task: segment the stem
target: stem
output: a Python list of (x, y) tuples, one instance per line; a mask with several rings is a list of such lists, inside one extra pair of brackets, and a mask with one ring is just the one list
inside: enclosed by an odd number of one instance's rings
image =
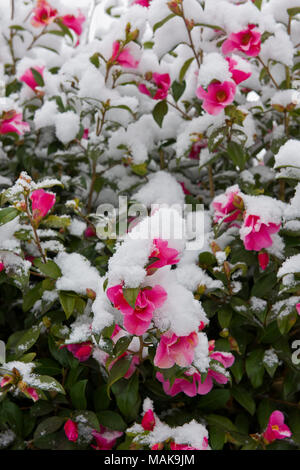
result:
[(281, 89), (280, 88), (278, 84), (271, 73), (269, 68), (258, 55), (257, 58), (259, 61), (263, 66), (267, 72), (270, 78), (277, 89)]
[(92, 170), (92, 176), (90, 189), (88, 197), (87, 211), (89, 215), (90, 211), (91, 213), (92, 203), (92, 199), (94, 188), (95, 183), (97, 174), (96, 173), (96, 161), (93, 161)]
[(14, 0), (11, 0), (11, 20), (15, 19), (14, 18), (15, 10), (15, 5)]
[(164, 153), (162, 149), (159, 151), (160, 159), (160, 169), (163, 170), (166, 168), (164, 156)]
[(285, 199), (285, 181), (281, 179), (279, 182), (279, 199), (282, 201), (286, 200)]
[(166, 101), (169, 105), (173, 107), (182, 114), (182, 116), (186, 119), (191, 120), (192, 118), (182, 110), (181, 110), (177, 104), (174, 104), (168, 100), (166, 100)]
[(27, 50), (33, 49), (32, 48), (33, 46), (38, 39), (44, 34), (45, 34), (46, 31), (45, 31), (47, 27), (47, 25), (46, 25), (41, 32), (37, 36), (33, 37), (33, 39)]
[(143, 360), (143, 354), (144, 344), (142, 336), (139, 336), (140, 347), (139, 350), (138, 355), (140, 360), (140, 364)]
[(186, 19), (184, 15), (183, 2), (181, 7), (182, 9), (182, 15), (184, 23), (186, 28), (190, 43), (190, 46), (193, 52), (199, 68), (200, 68), (201, 62), (200, 64), (200, 60), (195, 48), (191, 34), (191, 32), (186, 22)]

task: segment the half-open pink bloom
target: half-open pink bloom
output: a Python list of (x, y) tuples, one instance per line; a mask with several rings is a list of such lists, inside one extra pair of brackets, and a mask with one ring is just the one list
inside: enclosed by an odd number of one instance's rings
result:
[(246, 72), (235, 68), (238, 63), (237, 61), (230, 57), (226, 57), (226, 59), (229, 65), (229, 71), (231, 72), (232, 76), (232, 78), (236, 84), (238, 84), (246, 80), (252, 75), (251, 72)]
[(0, 262), (0, 272), (4, 270), (5, 268), (5, 267), (4, 263)]
[(144, 94), (148, 95), (150, 97), (155, 100), (163, 100), (167, 97), (169, 89), (171, 84), (171, 80), (169, 74), (165, 74), (153, 73), (152, 76), (151, 81), (155, 84), (157, 88), (155, 93), (153, 95), (151, 92), (146, 86), (145, 84), (140, 84), (138, 87), (139, 91)]
[(241, 229), (241, 236), (246, 250), (260, 251), (265, 248), (272, 246), (273, 242), (271, 235), (276, 233), (280, 230), (281, 224), (276, 224), (271, 222), (266, 224), (262, 222), (260, 216), (250, 214), (245, 217), (243, 225)]
[(95, 430), (91, 433), (96, 440), (96, 446), (94, 445), (90, 446), (97, 450), (110, 450), (115, 446), (117, 438), (121, 437), (123, 434), (123, 432), (115, 431), (110, 431), (106, 428), (101, 425), (100, 428), (100, 432), (99, 432)]
[(32, 206), (33, 218), (35, 219), (39, 219), (46, 216), (47, 212), (48, 213), (55, 203), (56, 199), (55, 195), (52, 193), (45, 192), (44, 189), (38, 189), (34, 191), (33, 191), (30, 197), (30, 198), (32, 202)]
[(191, 159), (199, 160), (201, 151), (203, 148), (207, 148), (208, 144), (208, 143), (207, 139), (202, 139), (199, 141), (195, 142), (192, 146), (189, 155), (187, 156)]
[(229, 81), (225, 81), (222, 83), (218, 82), (210, 83), (207, 88), (206, 92), (201, 86), (196, 90), (196, 94), (198, 98), (203, 100), (202, 108), (206, 111), (212, 115), (216, 115), (220, 113), (225, 107), (233, 102), (236, 90), (236, 86), (234, 82)]
[(300, 315), (300, 303), (297, 303), (296, 308), (298, 315)]
[(176, 249), (168, 247), (168, 241), (159, 238), (152, 241), (154, 246), (153, 250), (148, 258), (159, 258), (147, 266), (147, 271), (159, 268), (168, 265), (173, 265), (179, 263), (179, 253)]
[[(158, 372), (155, 377), (163, 384), (164, 391), (167, 395), (174, 396), (182, 392), (188, 396), (193, 397), (197, 395), (204, 395), (210, 392), (213, 387), (213, 379), (220, 384), (226, 384), (228, 381), (228, 377), (221, 372), (216, 372), (215, 370), (209, 369), (205, 380), (201, 384), (201, 374), (192, 367), (192, 368), (184, 373), (185, 377), (175, 379), (172, 386), (169, 381), (164, 379), (163, 374)], [(230, 353), (216, 352), (211, 354), (211, 358), (221, 363), (226, 368), (230, 367), (234, 361), (234, 356)]]
[(82, 26), (86, 19), (86, 18), (81, 11), (79, 11), (78, 16), (72, 15), (66, 15), (60, 18), (65, 26), (73, 30), (79, 37), (82, 33), (82, 29), (83, 30)]
[(31, 387), (26, 387), (23, 391), (23, 392), (27, 397), (32, 399), (35, 402), (39, 400), (39, 396), (35, 389)]
[(154, 359), (154, 365), (162, 369), (169, 368), (176, 364), (182, 367), (186, 367), (191, 364), (194, 358), (194, 350), (198, 343), (198, 336), (196, 332), (192, 332), (189, 336), (182, 336), (178, 337), (175, 333), (167, 332), (161, 336), (159, 345), (158, 345)]
[(37, 0), (37, 5), (34, 10), (34, 15), (31, 21), (32, 25), (36, 27), (39, 27), (48, 25), (52, 23), (57, 16), (57, 10), (52, 8), (50, 4), (45, 0)]
[(146, 287), (140, 290), (135, 303), (135, 308), (132, 308), (126, 300), (123, 294), (123, 289), (121, 285), (117, 285), (107, 289), (107, 296), (114, 306), (115, 308), (119, 309), (124, 316), (124, 328), (131, 334), (139, 336), (146, 332), (152, 320), (154, 310), (163, 305), (167, 297), (167, 293), (161, 286), (157, 285), (151, 288)]
[(253, 57), (258, 56), (261, 46), (261, 34), (257, 31), (253, 31), (256, 25), (248, 25), (248, 28), (237, 33), (231, 33), (227, 40), (225, 40), (222, 46), (222, 51), (224, 55), (226, 55), (236, 50), (240, 51), (244, 53), (249, 56)]
[(90, 355), (91, 355), (93, 350), (93, 346), (91, 342), (87, 341), (88, 342), (69, 344), (63, 345), (59, 348), (67, 347), (68, 351), (72, 353), (74, 357), (78, 359), (80, 362), (84, 362), (89, 359)]
[[(32, 71), (31, 68), (30, 68), (25, 71), (25, 73), (20, 77), (20, 81), (26, 83), (34, 92), (38, 86), (39, 86), (35, 79)], [(43, 77), (43, 73), (45, 68), (44, 66), (37, 66), (35, 67), (31, 67), (35, 70)]]
[(67, 437), (69, 441), (74, 442), (76, 442), (78, 438), (78, 424), (70, 419), (68, 419), (65, 424), (64, 426), (64, 430)]
[(30, 132), (30, 126), (27, 122), (23, 122), (22, 119), (22, 114), (18, 113), (14, 110), (11, 110), (3, 113), (1, 118), (0, 119), (0, 135), (2, 135), (10, 133), (17, 133), (18, 135), (22, 135), (26, 132)]
[(147, 410), (143, 417), (142, 422), (141, 424), (144, 430), (151, 431), (154, 429), (156, 421), (155, 418), (153, 411), (150, 409), (148, 410)]
[(269, 263), (269, 257), (268, 253), (262, 252), (258, 254), (258, 258), (259, 264), (262, 270), (265, 270), (267, 267)]
[(292, 434), (288, 426), (284, 424), (284, 416), (282, 412), (275, 410), (270, 416), (267, 428), (263, 435), (264, 439), (268, 444), (278, 439), (283, 439), (291, 436)]
[(144, 7), (149, 7), (150, 5), (151, 0), (134, 0), (132, 3), (132, 5), (136, 4), (140, 5)]
[(129, 47), (125, 47), (121, 49), (120, 43), (116, 40), (113, 44), (113, 48), (112, 55), (110, 59), (110, 62), (119, 64), (120, 65), (129, 68), (137, 68), (139, 61), (136, 61), (132, 55), (131, 55)]
[[(214, 218), (214, 222), (219, 222), (217, 221), (222, 220), (227, 223), (231, 222), (237, 219), (241, 213), (241, 209), (239, 207), (241, 204), (241, 199), (238, 195), (240, 191), (239, 187), (237, 185), (226, 189), (225, 193), (220, 195), (215, 198), (212, 204), (215, 211)], [(228, 215), (228, 217), (225, 216)]]

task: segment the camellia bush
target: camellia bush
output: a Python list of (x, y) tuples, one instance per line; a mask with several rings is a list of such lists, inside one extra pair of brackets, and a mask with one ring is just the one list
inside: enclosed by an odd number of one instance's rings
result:
[(6, 0), (0, 2), (0, 301), (0, 449), (125, 450), (243, 450), (296, 449), (300, 447), (300, 197), (300, 4), (299, 0), (129, 0), (86, 1), (80, 10), (68, 0)]

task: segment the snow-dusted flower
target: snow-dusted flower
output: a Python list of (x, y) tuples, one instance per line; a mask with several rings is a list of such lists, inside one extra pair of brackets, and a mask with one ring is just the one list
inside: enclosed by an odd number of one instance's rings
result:
[(232, 58), (230, 57), (226, 57), (226, 59), (229, 65), (229, 71), (231, 72), (232, 76), (232, 78), (236, 84), (240, 84), (241, 82), (246, 80), (251, 76), (251, 72), (246, 72), (235, 67), (238, 65), (238, 62)]
[(150, 82), (153, 82), (156, 86), (154, 91), (152, 93), (152, 89), (149, 90), (145, 84), (140, 84), (138, 87), (139, 91), (144, 94), (148, 95), (150, 97), (155, 100), (163, 100), (167, 97), (169, 89), (171, 84), (171, 80), (169, 74), (163, 74), (153, 73), (151, 77)]
[(121, 44), (117, 41), (116, 40), (113, 44), (112, 56), (109, 60), (110, 63), (114, 64), (118, 64), (125, 67), (130, 68), (137, 68), (139, 62), (133, 57), (128, 46), (124, 47), (121, 47)]
[(157, 285), (152, 288), (144, 288), (140, 290), (135, 302), (135, 306), (133, 309), (126, 300), (123, 293), (123, 289), (121, 285), (117, 285), (107, 289), (107, 296), (114, 306), (115, 308), (119, 309), (124, 316), (124, 326), (129, 333), (139, 336), (146, 332), (152, 320), (154, 310), (163, 305), (167, 297), (167, 293), (161, 286)]
[(92, 445), (92, 447), (96, 450), (110, 450), (115, 446), (117, 439), (123, 435), (123, 432), (115, 431), (110, 431), (106, 428), (101, 425), (100, 427), (100, 431), (93, 430), (92, 434), (96, 441), (96, 445)]
[(82, 26), (85, 21), (86, 21), (86, 17), (84, 15), (80, 10), (77, 16), (73, 15), (65, 15), (60, 18), (64, 25), (68, 27), (68, 28), (72, 30), (79, 36), (82, 34), (83, 27)]
[(198, 343), (198, 336), (196, 332), (192, 332), (189, 336), (183, 336), (179, 337), (175, 334), (171, 332), (167, 332), (161, 336), (159, 344), (157, 348), (156, 353), (154, 360), (154, 365), (162, 369), (169, 368), (176, 364), (182, 367), (186, 367), (190, 365), (194, 358), (194, 350)]
[(37, 0), (37, 4), (33, 11), (34, 15), (32, 18), (31, 22), (33, 26), (38, 27), (44, 26), (42, 27), (44, 27), (50, 24), (54, 21), (57, 16), (58, 13), (56, 9), (52, 8), (50, 4), (45, 0)]
[[(154, 247), (150, 255), (150, 262), (147, 267), (148, 272), (162, 267), (168, 265), (173, 265), (179, 263), (179, 252), (175, 249), (168, 247), (168, 241), (159, 238), (153, 240)], [(155, 260), (151, 263), (151, 259)]]
[(31, 201), (32, 201), (32, 205), (33, 219), (38, 220), (46, 216), (47, 214), (55, 204), (56, 198), (54, 194), (53, 193), (49, 193), (45, 191), (42, 189), (38, 189), (34, 191), (33, 191), (30, 197)]
[(222, 220), (227, 223), (231, 222), (235, 220), (240, 216), (241, 212), (242, 204), (242, 200), (239, 195), (240, 191), (239, 187), (237, 185), (226, 189), (225, 193), (218, 196), (214, 199), (212, 204), (214, 209), (214, 222), (219, 222), (217, 221)]
[(196, 94), (199, 99), (203, 100), (203, 109), (212, 115), (216, 115), (220, 113), (225, 107), (233, 102), (236, 90), (236, 86), (234, 82), (226, 81), (222, 83), (217, 82), (209, 84), (206, 92), (201, 86), (196, 90)]
[(86, 342), (74, 344), (68, 344), (61, 346), (61, 348), (66, 347), (68, 351), (72, 353), (74, 357), (80, 361), (80, 362), (84, 362), (89, 359), (91, 355), (93, 350), (93, 346), (91, 342), (89, 341)]
[(14, 110), (10, 110), (3, 113), (0, 119), (0, 135), (11, 133), (17, 133), (18, 135), (22, 135), (26, 132), (30, 132), (30, 125), (26, 122), (22, 121), (22, 114)]
[[(26, 83), (34, 92), (38, 86), (39, 86), (33, 73), (31, 68), (28, 68), (20, 78), (20, 81)], [(43, 73), (45, 68), (44, 66), (37, 66), (32, 68), (36, 71), (43, 77)]]
[(266, 443), (269, 444), (274, 441), (278, 439), (283, 439), (289, 437), (291, 437), (292, 433), (288, 426), (284, 422), (284, 416), (282, 412), (276, 410), (270, 415), (268, 424), (267, 428), (263, 434), (263, 437)]
[(153, 412), (150, 408), (149, 410), (147, 410), (143, 417), (142, 422), (141, 424), (144, 430), (151, 431), (154, 429), (155, 423), (155, 417)]
[(256, 215), (246, 214), (241, 232), (241, 237), (243, 241), (244, 245), (247, 250), (259, 251), (265, 248), (272, 246), (273, 242), (271, 235), (275, 234), (280, 230), (281, 224), (276, 224), (271, 222), (267, 223), (262, 222), (260, 216)]
[(240, 51), (251, 57), (256, 57), (260, 53), (261, 45), (261, 33), (257, 31), (254, 31), (255, 25), (250, 24), (247, 29), (241, 31), (237, 33), (231, 33), (227, 39), (224, 42), (222, 46), (222, 51), (224, 55), (226, 55), (234, 51)]

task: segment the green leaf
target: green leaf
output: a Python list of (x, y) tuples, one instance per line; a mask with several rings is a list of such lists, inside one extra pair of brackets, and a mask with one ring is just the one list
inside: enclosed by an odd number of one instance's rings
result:
[(0, 212), (0, 225), (6, 224), (7, 223), (14, 219), (18, 216), (19, 212), (16, 208), (12, 207), (6, 207), (8, 208), (1, 209)]
[(276, 273), (272, 272), (258, 278), (253, 287), (251, 292), (251, 296), (253, 296), (261, 298), (267, 298), (270, 292), (276, 284), (277, 282), (277, 278)]
[(131, 360), (126, 357), (122, 357), (124, 358), (119, 359), (111, 368), (107, 383), (107, 393), (110, 398), (110, 389), (113, 384), (119, 380), (124, 377), (124, 376), (127, 372), (130, 366)]
[(226, 405), (230, 398), (230, 391), (225, 389), (221, 390), (213, 390), (206, 395), (204, 396), (200, 396), (198, 400), (197, 408), (203, 409), (203, 410), (207, 412), (214, 411), (218, 409), (226, 408)]
[(236, 356), (233, 364), (230, 369), (235, 379), (236, 383), (239, 383), (241, 380), (243, 376), (244, 372), (244, 363), (243, 359), (238, 356)]
[(52, 377), (45, 375), (38, 376), (39, 385), (36, 385), (36, 388), (47, 391), (54, 391), (62, 394), (65, 395), (65, 391), (61, 384), (56, 380)]
[(181, 68), (179, 75), (179, 81), (182, 82), (188, 69), (193, 61), (194, 61), (194, 57), (192, 57), (186, 60)]
[(174, 15), (176, 14), (172, 13), (166, 17), (162, 20), (158, 22), (155, 24), (154, 24), (153, 28), (153, 32), (154, 32), (161, 27), (167, 22), (174, 17), (176, 16)]
[(76, 297), (73, 295), (69, 294), (65, 292), (60, 292), (59, 295), (60, 302), (65, 313), (67, 319), (71, 316), (73, 312), (75, 307)]
[(115, 345), (113, 351), (114, 356), (118, 357), (119, 356), (123, 354), (128, 348), (132, 340), (132, 336), (124, 336), (119, 339)]
[(81, 380), (73, 385), (70, 390), (70, 395), (72, 402), (73, 406), (77, 409), (81, 410), (85, 410), (87, 406), (87, 403), (85, 393), (86, 387), (88, 380)]
[(286, 315), (280, 315), (280, 313), (277, 317), (277, 322), (278, 328), (280, 332), (282, 335), (286, 335), (291, 329), (295, 324), (298, 316), (296, 312), (292, 312)]
[(34, 79), (38, 86), (43, 87), (45, 84), (44, 80), (42, 76), (36, 69), (32, 68), (30, 68), (31, 71)]
[(44, 274), (48, 277), (55, 279), (57, 279), (62, 276), (62, 275), (61, 271), (59, 267), (54, 261), (50, 260), (45, 263), (40, 259), (35, 257), (34, 261), (34, 265)]
[(246, 359), (245, 365), (247, 374), (254, 388), (257, 388), (261, 386), (263, 382), (263, 378), (265, 370), (264, 367), (263, 362), (264, 350), (260, 349), (255, 349), (257, 350), (252, 351)]
[(19, 407), (14, 403), (6, 399), (2, 404), (2, 407), (0, 415), (1, 415), (1, 421), (8, 422), (9, 426), (18, 436), (22, 436), (23, 432), (23, 416), (21, 411)]
[(184, 81), (179, 82), (175, 80), (172, 84), (171, 89), (172, 87), (173, 97), (176, 103), (177, 102), (183, 94), (186, 88), (186, 82)]
[(225, 443), (225, 431), (216, 426), (210, 426), (209, 431), (209, 439), (212, 450), (222, 450)]
[(124, 297), (129, 304), (134, 310), (135, 307), (135, 303), (140, 291), (140, 288), (123, 288), (123, 293)]
[(232, 316), (232, 310), (229, 306), (225, 306), (220, 310), (218, 312), (218, 320), (220, 325), (222, 329), (228, 328), (230, 324)]
[(227, 147), (227, 151), (230, 158), (235, 166), (239, 167), (240, 170), (244, 170), (246, 161), (247, 161), (247, 156), (243, 148), (240, 144), (238, 144), (235, 142), (230, 142)]
[(48, 217), (43, 220), (43, 224), (51, 228), (66, 228), (70, 225), (71, 221), (69, 216), (63, 216), (49, 215)]
[(255, 402), (250, 393), (244, 388), (240, 386), (234, 386), (232, 389), (232, 394), (235, 400), (243, 407), (252, 415), (254, 415), (256, 407)]
[(16, 359), (20, 357), (33, 346), (39, 337), (40, 333), (40, 330), (38, 326), (33, 326), (33, 327), (23, 332), (22, 336), (19, 339), (12, 352), (15, 358)]
[(123, 419), (120, 415), (115, 412), (107, 410), (108, 411), (102, 411), (97, 413), (97, 416), (101, 425), (107, 427), (112, 430), (123, 431), (127, 428), (127, 426)]
[(287, 9), (288, 15), (291, 17), (296, 15), (300, 13), (300, 6), (298, 7), (296, 7)]
[(141, 400), (139, 394), (139, 382), (138, 377), (135, 373), (129, 380), (124, 379), (117, 382), (112, 386), (112, 390), (116, 398), (118, 408), (124, 416), (127, 421), (134, 421), (136, 418), (139, 411)]
[(201, 252), (199, 256), (199, 263), (200, 267), (204, 267), (205, 268), (216, 264), (216, 258), (212, 253), (208, 252)]
[(146, 175), (148, 171), (147, 166), (147, 162), (143, 162), (145, 163), (131, 165), (131, 169), (133, 173), (137, 174), (139, 176), (144, 176)]
[(48, 434), (54, 433), (56, 431), (61, 428), (65, 421), (64, 417), (54, 416), (46, 419), (39, 424), (35, 431), (34, 436), (34, 440), (38, 439)]
[(214, 425), (221, 429), (225, 431), (231, 431), (236, 432), (237, 430), (236, 426), (226, 417), (219, 415), (213, 414), (211, 414), (204, 417), (209, 425)]
[(165, 116), (168, 112), (168, 105), (166, 101), (164, 100), (162, 100), (157, 103), (152, 112), (153, 117), (159, 127), (162, 127), (163, 121)]

